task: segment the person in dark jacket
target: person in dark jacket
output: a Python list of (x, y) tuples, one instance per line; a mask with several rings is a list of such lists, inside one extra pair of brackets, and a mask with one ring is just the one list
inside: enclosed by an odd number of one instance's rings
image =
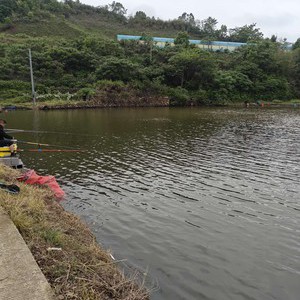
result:
[(5, 124), (6, 126), (6, 121), (4, 119), (0, 119), (0, 147), (10, 146), (9, 147), (12, 154), (14, 153), (14, 142), (13, 140), (14, 138), (6, 133), (4, 130)]

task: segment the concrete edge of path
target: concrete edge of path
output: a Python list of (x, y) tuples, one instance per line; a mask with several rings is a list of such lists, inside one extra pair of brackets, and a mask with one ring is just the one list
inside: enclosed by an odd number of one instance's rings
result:
[(0, 205), (0, 299), (11, 300), (54, 300), (54, 295), (49, 284), (36, 262), (24, 240), (9, 216), (5, 213), (2, 207)]

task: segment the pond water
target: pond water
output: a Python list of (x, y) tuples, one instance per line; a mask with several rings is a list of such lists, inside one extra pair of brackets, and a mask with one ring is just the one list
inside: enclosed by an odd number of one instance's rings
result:
[(119, 260), (126, 259), (126, 265), (148, 274), (146, 283), (155, 288), (150, 297), (155, 300), (192, 299), (232, 300), (269, 299), (292, 300), (299, 299), (300, 287), (300, 110), (276, 109), (181, 108), (147, 108), (141, 109), (117, 109), (50, 111), (23, 111), (9, 112), (6, 117), (10, 127), (31, 130), (35, 132), (21, 132), (13, 134), (17, 139), (70, 147), (88, 149), (86, 153), (21, 153), (22, 160), (28, 167), (36, 169), (39, 173), (56, 175), (66, 193), (65, 208), (81, 216), (91, 227), (99, 242)]

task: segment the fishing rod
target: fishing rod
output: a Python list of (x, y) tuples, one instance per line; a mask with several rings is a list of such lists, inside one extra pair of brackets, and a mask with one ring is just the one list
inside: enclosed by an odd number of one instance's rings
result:
[(72, 152), (86, 152), (89, 150), (85, 149), (80, 149), (82, 150), (74, 149), (19, 149), (21, 150), (16, 150), (18, 151), (27, 152), (25, 151), (30, 152), (69, 152), (67, 153)]
[(32, 145), (44, 146), (48, 146), (49, 147), (53, 145), (47, 144), (38, 143), (26, 141), (18, 140), (16, 140), (17, 143), (22, 143)]
[(64, 132), (46, 131), (41, 131), (29, 130), (17, 129), (9, 128), (11, 129), (6, 129), (7, 132), (14, 133), (19, 133), (17, 132), (24, 133), (43, 133), (50, 134), (67, 135), (86, 136), (99, 136), (97, 135), (88, 134), (72, 133)]
[(19, 140), (15, 140), (15, 142), (20, 143), (31, 145), (36, 145), (40, 148), (41, 146), (50, 147), (62, 147), (67, 149), (78, 150), (82, 150), (80, 149), (74, 149), (74, 147), (64, 146), (60, 145), (48, 144), (39, 143), (28, 141)]
[[(89, 150), (85, 149), (79, 149), (81, 150), (75, 149), (17, 149), (17, 152), (86, 152)], [(9, 150), (1, 150), (0, 152), (4, 152), (11, 153), (11, 151)]]

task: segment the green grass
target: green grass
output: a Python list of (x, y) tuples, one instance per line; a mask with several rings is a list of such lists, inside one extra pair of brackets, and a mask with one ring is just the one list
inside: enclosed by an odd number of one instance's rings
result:
[(176, 37), (178, 32), (177, 30), (163, 29), (165, 30), (159, 29), (151, 28), (144, 26), (139, 25), (137, 26), (131, 26), (121, 23), (117, 21), (107, 20), (96, 14), (90, 15), (81, 14), (77, 16), (72, 16), (69, 21), (76, 24), (82, 28), (88, 33), (92, 34), (91, 33), (112, 38), (115, 38), (117, 34), (121, 34), (140, 35), (143, 33), (145, 33), (151, 36), (172, 37)]
[[(90, 12), (89, 14), (83, 13), (75, 15), (70, 15), (70, 17), (66, 19), (61, 16), (56, 16), (52, 15), (49, 17), (42, 20), (34, 21), (17, 21), (13, 23), (13, 27), (4, 32), (11, 35), (20, 34), (25, 34), (32, 37), (63, 37), (67, 39), (73, 39), (85, 35), (99, 36), (99, 38), (107, 37), (110, 38), (116, 38), (116, 34), (121, 34), (140, 35), (144, 33), (151, 36), (172, 37), (176, 37), (178, 33), (178, 30), (169, 28), (164, 28), (164, 29), (152, 27), (140, 24), (132, 25), (134, 24), (125, 24), (120, 21), (109, 18), (96, 13)], [(191, 36), (191, 38), (197, 38), (197, 36)]]
[(41, 235), (45, 240), (46, 242), (51, 244), (52, 245), (56, 247), (59, 247), (63, 245), (63, 238), (61, 232), (57, 230), (50, 228), (48, 228), (44, 230)]
[(72, 24), (70, 24), (64, 20), (55, 17), (46, 20), (35, 22), (20, 22), (14, 23), (14, 27), (5, 32), (8, 34), (23, 34), (34, 37), (62, 37), (68, 39), (72, 39), (77, 38), (83, 35), (85, 33), (79, 28), (78, 28)]

